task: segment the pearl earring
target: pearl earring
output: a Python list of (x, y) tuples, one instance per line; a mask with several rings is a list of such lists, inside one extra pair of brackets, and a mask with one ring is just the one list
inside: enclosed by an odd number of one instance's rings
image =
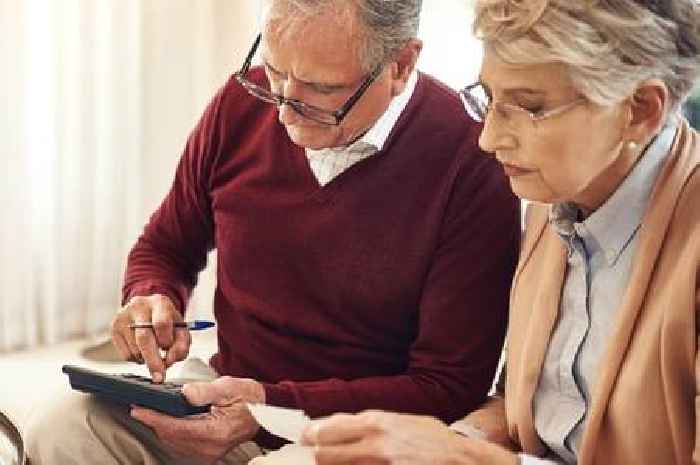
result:
[(628, 141), (627, 144), (627, 149), (632, 152), (637, 152), (639, 148), (639, 144), (635, 141)]

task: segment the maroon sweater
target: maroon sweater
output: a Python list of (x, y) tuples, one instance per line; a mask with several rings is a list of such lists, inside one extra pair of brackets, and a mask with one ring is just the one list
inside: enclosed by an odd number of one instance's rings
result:
[[(466, 117), (457, 93), (423, 74), (410, 101), (381, 151), (355, 165), (321, 188), (310, 169), (304, 149), (293, 144), (278, 121), (276, 107), (254, 99), (232, 78), (213, 99), (188, 141), (171, 190), (150, 221), (129, 256), (123, 293), (125, 302), (133, 295), (167, 294), (182, 311), (210, 249), (217, 248), (217, 286), (214, 303), (220, 351), (210, 361), (219, 374), (254, 378), (264, 383), (268, 404), (300, 408), (313, 417), (372, 408), (434, 415), (448, 421), (459, 418), (483, 401), (490, 387), (505, 333), (509, 289), (517, 255), (519, 236), (519, 205), (497, 163), (476, 148), (480, 127)], [(259, 69), (252, 71), (258, 79), (265, 79)]]

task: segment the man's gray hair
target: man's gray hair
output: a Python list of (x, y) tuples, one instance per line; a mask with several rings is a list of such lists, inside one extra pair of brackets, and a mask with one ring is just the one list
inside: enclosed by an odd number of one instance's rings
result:
[(368, 71), (380, 64), (392, 60), (407, 42), (417, 36), (422, 0), (265, 0), (271, 7), (269, 11), (270, 15), (265, 19), (282, 18), (286, 20), (305, 19), (310, 19), (325, 11), (334, 10), (348, 14), (353, 15), (361, 30), (364, 42), (358, 51), (358, 56), (363, 67)]

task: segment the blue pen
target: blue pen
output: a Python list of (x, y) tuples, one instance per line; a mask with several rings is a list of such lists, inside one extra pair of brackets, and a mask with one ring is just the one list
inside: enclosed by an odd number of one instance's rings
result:
[[(201, 330), (213, 327), (215, 326), (215, 323), (211, 321), (201, 320), (192, 320), (194, 321), (180, 322), (175, 322), (174, 325), (177, 328), (185, 328), (189, 330)], [(138, 322), (138, 323), (129, 324), (129, 328), (134, 329), (153, 328), (153, 324), (149, 322), (145, 323)]]

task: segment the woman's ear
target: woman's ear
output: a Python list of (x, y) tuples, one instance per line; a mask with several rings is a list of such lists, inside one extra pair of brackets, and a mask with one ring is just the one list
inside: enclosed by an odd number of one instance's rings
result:
[(633, 141), (644, 147), (660, 129), (664, 122), (668, 111), (669, 101), (669, 92), (667, 87), (664, 82), (658, 79), (649, 79), (640, 84), (630, 99), (629, 112), (629, 124), (625, 131), (625, 140), (629, 141)]
[(399, 95), (403, 90), (411, 74), (415, 68), (417, 61), (423, 46), (422, 41), (415, 38), (409, 40), (399, 52), (396, 58), (391, 64), (391, 76), (392, 84), (391, 86), (392, 96)]

